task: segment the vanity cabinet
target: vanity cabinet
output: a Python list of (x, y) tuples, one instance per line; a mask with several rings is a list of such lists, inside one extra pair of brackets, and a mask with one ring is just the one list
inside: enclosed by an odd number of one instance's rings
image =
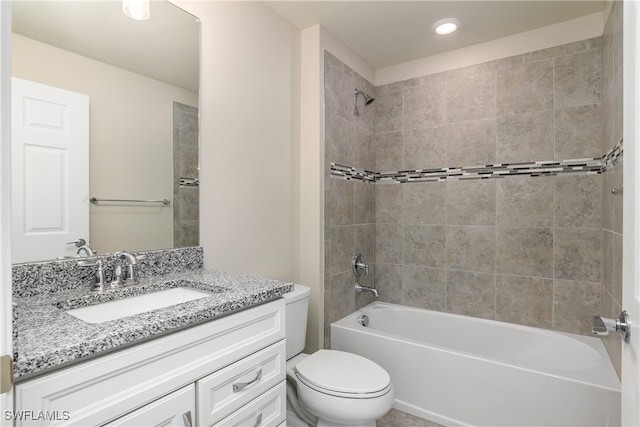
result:
[(15, 387), (15, 401), (16, 411), (69, 414), (66, 420), (17, 419), (15, 426), (49, 425), (105, 426), (172, 426), (249, 425), (279, 425), (284, 423), (286, 414), (285, 359), (285, 306), (283, 298), (275, 301), (248, 309), (97, 357), (18, 383)]
[(196, 425), (193, 422), (195, 411), (195, 386), (191, 384), (170, 394), (144, 406), (116, 420), (105, 425), (105, 427), (128, 427), (135, 426), (158, 427), (191, 427)]

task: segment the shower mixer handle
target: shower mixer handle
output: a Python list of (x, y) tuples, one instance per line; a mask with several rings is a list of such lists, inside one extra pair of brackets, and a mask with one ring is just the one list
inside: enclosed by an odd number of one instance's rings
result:
[(352, 259), (352, 273), (357, 277), (361, 276), (363, 269), (366, 277), (368, 275), (369, 265), (364, 262), (364, 256), (360, 253), (356, 253)]

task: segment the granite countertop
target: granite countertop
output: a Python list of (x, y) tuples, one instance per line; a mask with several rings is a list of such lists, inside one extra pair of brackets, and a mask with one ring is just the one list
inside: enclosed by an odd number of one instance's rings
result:
[[(194, 270), (189, 272), (141, 279), (139, 284), (94, 293), (87, 288), (67, 290), (15, 299), (17, 314), (17, 359), (14, 363), (14, 377), (19, 381), (75, 361), (80, 361), (92, 356), (162, 334), (174, 331), (227, 314), (276, 299), (293, 289), (293, 284), (274, 280), (203, 270)], [(140, 314), (101, 323), (89, 324), (65, 312), (66, 310), (176, 287), (187, 287), (212, 292), (210, 296)]]

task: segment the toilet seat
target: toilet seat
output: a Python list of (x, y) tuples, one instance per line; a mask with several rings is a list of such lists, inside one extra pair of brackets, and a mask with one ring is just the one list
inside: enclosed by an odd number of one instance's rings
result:
[(320, 350), (295, 365), (296, 377), (303, 383), (310, 388), (321, 393), (339, 397), (362, 399), (376, 398), (387, 394), (392, 388), (390, 377), (386, 371), (375, 363), (359, 355), (335, 350)]

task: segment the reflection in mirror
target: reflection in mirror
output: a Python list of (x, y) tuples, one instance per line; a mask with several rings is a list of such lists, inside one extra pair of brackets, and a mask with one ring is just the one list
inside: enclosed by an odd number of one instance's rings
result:
[[(88, 176), (82, 174), (68, 161), (60, 189), (62, 196), (69, 195), (68, 184), (88, 180), (88, 194), (83, 194), (82, 202), (89, 215), (89, 235), (74, 236), (67, 241), (83, 238), (100, 254), (122, 250), (134, 251), (198, 245), (198, 116), (199, 20), (167, 1), (151, 1), (151, 19), (139, 21), (124, 16), (121, 3), (114, 1), (15, 1), (12, 7), (12, 74), (16, 78), (88, 96)], [(20, 256), (14, 255), (14, 262), (36, 261), (64, 256), (76, 256), (77, 246), (57, 243), (45, 256), (29, 247), (22, 248)], [(12, 234), (52, 234), (65, 232), (69, 224), (69, 213), (61, 208), (55, 221), (45, 220), (56, 226), (36, 230), (23, 225)], [(124, 200), (156, 200), (169, 199), (172, 203), (108, 202), (90, 203), (90, 198)], [(41, 208), (37, 210), (41, 217), (51, 209)], [(39, 194), (53, 194), (40, 186)], [(61, 202), (46, 206), (64, 206)]]

